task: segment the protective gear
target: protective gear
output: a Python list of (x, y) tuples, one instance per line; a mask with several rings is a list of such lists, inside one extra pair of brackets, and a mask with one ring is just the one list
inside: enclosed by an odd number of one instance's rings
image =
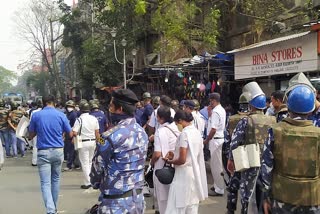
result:
[(195, 110), (199, 110), (200, 108), (200, 104), (198, 100), (197, 99), (193, 99), (193, 101), (195, 105)]
[(5, 105), (5, 103), (3, 99), (0, 99), (0, 107), (4, 107)]
[(80, 106), (80, 111), (83, 112), (89, 112), (90, 111), (90, 107), (89, 103), (82, 103)]
[(296, 87), (302, 85), (309, 87), (311, 90), (315, 92), (316, 91), (312, 84), (306, 76), (301, 72), (297, 74), (289, 80), (288, 88), (286, 90), (286, 95)]
[(262, 111), (260, 111), (255, 113), (248, 116), (248, 128), (247, 126), (245, 137), (246, 135), (245, 144), (247, 145), (252, 144), (259, 143), (261, 151), (261, 155), (262, 153), (264, 143), (268, 136), (268, 130), (270, 126), (276, 123), (276, 121), (275, 117), (269, 116), (264, 115)]
[(99, 109), (99, 105), (96, 103), (94, 103), (90, 105), (91, 110), (94, 109)]
[(179, 107), (179, 101), (177, 100), (172, 100), (171, 103), (171, 108), (175, 109)]
[[(320, 206), (320, 172), (319, 168), (320, 162), (319, 154), (320, 148), (320, 139), (319, 128), (313, 126), (312, 121), (306, 120), (294, 120), (290, 118), (285, 118), (282, 123), (275, 124), (272, 128), (274, 135), (274, 145), (273, 150), (275, 165), (273, 172), (272, 187), (272, 194), (274, 199), (289, 204), (301, 206)], [(285, 195), (283, 189), (287, 191)]]
[(72, 100), (68, 100), (65, 105), (66, 107), (70, 106), (71, 107), (75, 107), (75, 102)]
[(240, 95), (239, 100), (239, 102), (237, 103), (242, 104), (248, 104), (250, 100), (250, 93), (248, 92), (244, 92)]
[(142, 95), (143, 99), (145, 99), (150, 98), (151, 100), (151, 94), (148, 92), (143, 93), (143, 97)]
[(243, 95), (245, 92), (247, 97), (248, 95), (249, 99), (249, 102), (253, 100), (255, 98), (261, 95), (264, 95), (265, 96), (264, 92), (261, 89), (257, 82), (251, 82), (247, 84), (243, 87), (242, 93), (243, 91)]
[(230, 136), (231, 136), (235, 128), (240, 120), (244, 117), (248, 115), (248, 113), (238, 113), (240, 114), (236, 114), (229, 117), (229, 124), (228, 129)]
[(301, 86), (297, 86), (289, 93), (288, 98), (287, 105), (289, 110), (296, 113), (302, 114), (306, 114), (312, 112), (315, 108), (315, 100), (316, 100), (314, 91), (312, 91), (310, 87), (303, 85), (299, 85)]
[(8, 119), (9, 111), (8, 109), (1, 109), (0, 112), (0, 130), (6, 130), (8, 126), (8, 121), (7, 123)]
[(13, 109), (17, 109), (19, 105), (17, 102), (11, 102), (11, 108)]
[(89, 102), (85, 99), (81, 99), (79, 103), (79, 106), (83, 104), (83, 103), (87, 103)]
[(265, 109), (266, 107), (266, 96), (264, 95), (260, 95), (256, 97), (252, 99), (252, 100), (248, 103), (252, 106), (258, 109)]
[(157, 105), (161, 104), (160, 103), (160, 97), (159, 96), (155, 96), (152, 100), (152, 104)]
[(13, 110), (11, 113), (11, 118), (10, 116), (11, 122), (15, 128), (16, 127), (17, 127), (20, 121), (24, 114), (22, 111), (18, 110)]

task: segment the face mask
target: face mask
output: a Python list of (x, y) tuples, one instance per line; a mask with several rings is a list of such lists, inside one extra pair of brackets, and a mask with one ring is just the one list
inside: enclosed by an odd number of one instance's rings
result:
[(80, 108), (79, 107), (75, 107), (76, 112), (77, 111), (80, 111)]
[(69, 107), (67, 107), (67, 111), (70, 112), (74, 111), (73, 110), (73, 108)]

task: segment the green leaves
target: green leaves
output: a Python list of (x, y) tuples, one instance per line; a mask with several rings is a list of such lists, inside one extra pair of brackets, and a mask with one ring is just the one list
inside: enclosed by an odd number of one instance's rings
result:
[(135, 10), (136, 14), (140, 15), (144, 15), (146, 12), (146, 2), (143, 0), (137, 0), (137, 2), (135, 6)]

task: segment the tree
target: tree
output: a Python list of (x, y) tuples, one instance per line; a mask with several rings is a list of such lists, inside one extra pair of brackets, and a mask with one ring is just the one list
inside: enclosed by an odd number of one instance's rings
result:
[(2, 66), (0, 66), (0, 93), (3, 94), (5, 92), (7, 92), (13, 87), (12, 82), (13, 81), (16, 79), (16, 76), (14, 72), (7, 69)]
[(60, 96), (64, 97), (64, 92), (61, 81), (58, 68), (57, 61), (57, 55), (61, 49), (61, 43), (63, 26), (59, 21), (59, 19), (62, 15), (60, 10), (59, 10), (57, 2), (50, 0), (31, 0), (31, 2), (16, 12), (15, 17), (16, 25), (19, 30), (18, 35), (23, 39), (29, 43), (38, 53), (41, 58), (43, 63), (49, 72), (50, 76), (54, 83), (54, 89), (55, 93), (59, 98)]

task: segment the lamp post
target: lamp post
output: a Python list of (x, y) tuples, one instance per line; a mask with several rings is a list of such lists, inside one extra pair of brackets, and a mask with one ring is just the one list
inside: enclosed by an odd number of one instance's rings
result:
[[(128, 88), (127, 87), (126, 72), (126, 52), (125, 48), (127, 44), (127, 41), (124, 39), (122, 39), (121, 44), (123, 47), (123, 62), (120, 62), (117, 57), (116, 44), (115, 38), (117, 33), (115, 28), (113, 28), (110, 32), (110, 33), (113, 38), (114, 51), (114, 55), (116, 60), (119, 64), (123, 65), (123, 77), (124, 89)], [(135, 53), (136, 55), (136, 52)]]

